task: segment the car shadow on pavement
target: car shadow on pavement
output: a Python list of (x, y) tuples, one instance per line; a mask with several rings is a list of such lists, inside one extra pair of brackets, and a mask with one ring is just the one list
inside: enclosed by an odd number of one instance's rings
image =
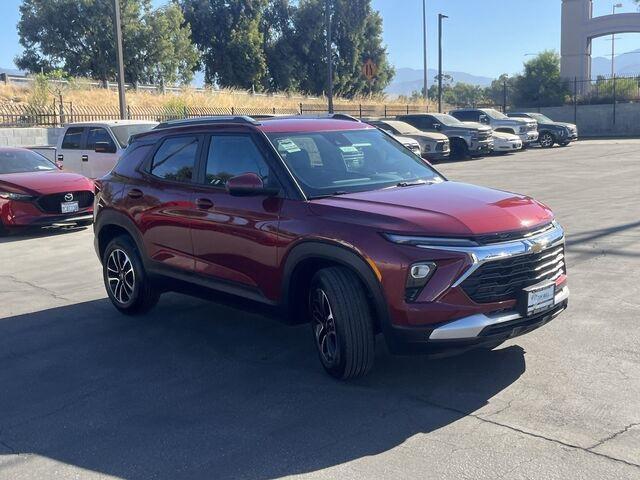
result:
[(56, 236), (84, 230), (92, 227), (82, 226), (66, 226), (62, 227), (31, 228), (30, 228), (0, 235), (0, 244), (36, 238), (43, 238)]
[[(380, 341), (375, 370), (367, 377), (348, 384), (332, 380), (320, 368), (307, 325), (289, 327), (260, 316), (176, 294), (164, 295), (157, 309), (136, 319), (121, 315), (104, 299), (0, 319), (0, 456), (15, 453), (49, 458), (64, 464), (127, 479), (169, 478), (266, 479), (315, 471), (387, 451), (418, 434), (425, 434), (446, 426), (486, 405), (488, 400), (517, 380), (525, 370), (525, 351), (517, 346), (445, 359), (390, 356)], [(30, 457), (14, 457), (10, 462), (0, 464), (0, 475), (17, 476), (12, 470)]]

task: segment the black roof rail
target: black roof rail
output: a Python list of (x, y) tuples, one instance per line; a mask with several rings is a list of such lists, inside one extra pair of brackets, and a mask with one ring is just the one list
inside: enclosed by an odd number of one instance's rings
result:
[(253, 118), (248, 116), (208, 116), (206, 117), (199, 117), (179, 119), (162, 122), (153, 129), (159, 129), (180, 126), (200, 125), (216, 123), (234, 123), (251, 125), (256, 126), (261, 124)]

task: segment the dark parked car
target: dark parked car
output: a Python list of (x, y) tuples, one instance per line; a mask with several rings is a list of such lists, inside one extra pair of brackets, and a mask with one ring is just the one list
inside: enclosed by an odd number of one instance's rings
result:
[(103, 266), (104, 284), (114, 306), (125, 314), (137, 314), (152, 309), (163, 291), (175, 289), (202, 294), (202, 288), (238, 298), (294, 323), (310, 322), (322, 366), (335, 378), (363, 376), (374, 365), (374, 336), (383, 334), (392, 352), (458, 352), (473, 348), (493, 348), (509, 338), (532, 331), (553, 319), (567, 307), (568, 295), (564, 257), (564, 233), (548, 207), (522, 195), (450, 181), (383, 132), (364, 123), (333, 118), (256, 120), (244, 117), (190, 124), (186, 121), (134, 137), (114, 171), (96, 182), (95, 247)]
[(15, 230), (22, 227), (46, 226), (54, 224), (71, 223), (83, 225), (91, 224), (93, 217), (94, 186), (92, 181), (79, 174), (62, 172), (58, 166), (38, 153), (26, 149), (5, 147), (0, 149), (0, 232)]
[(540, 145), (545, 148), (550, 148), (555, 144), (562, 146), (566, 146), (573, 142), (578, 140), (578, 130), (575, 124), (560, 122), (555, 122), (548, 117), (540, 113), (532, 112), (512, 112), (507, 115), (513, 118), (524, 118), (534, 120), (538, 122), (539, 140)]

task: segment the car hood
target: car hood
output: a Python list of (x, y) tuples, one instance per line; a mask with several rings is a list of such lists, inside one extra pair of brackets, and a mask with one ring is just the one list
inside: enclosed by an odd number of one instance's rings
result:
[(566, 127), (572, 129), (577, 129), (576, 125), (574, 124), (562, 122), (554, 122), (554, 125)]
[(445, 135), (440, 133), (426, 132), (414, 132), (416, 133), (404, 134), (402, 136), (414, 139), (420, 141), (420, 140), (427, 141), (435, 142), (440, 141), (444, 141), (449, 138)]
[(491, 127), (477, 122), (461, 122), (464, 124), (460, 126), (445, 126), (443, 129), (446, 131), (476, 131), (480, 132), (493, 130)]
[(394, 135), (394, 138), (398, 141), (404, 145), (413, 145), (420, 144), (414, 139), (409, 137), (398, 135)]
[(85, 190), (89, 190), (93, 191), (94, 187), (92, 181), (79, 174), (62, 172), (57, 170), (42, 172), (30, 172), (6, 174), (0, 174), (0, 189), (4, 188), (16, 192), (22, 192), (34, 195), (39, 195), (66, 192)]
[(337, 196), (311, 201), (311, 208), (317, 214), (337, 220), (371, 226), (385, 232), (441, 236), (465, 236), (514, 231), (531, 228), (541, 224), (550, 222), (553, 218), (553, 214), (549, 208), (527, 196), (458, 182), (447, 181), (438, 184), (401, 187)]

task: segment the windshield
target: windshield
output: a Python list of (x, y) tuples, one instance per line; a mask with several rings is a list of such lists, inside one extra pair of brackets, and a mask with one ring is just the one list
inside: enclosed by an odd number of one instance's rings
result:
[(149, 123), (151, 124), (141, 124), (123, 125), (119, 125), (111, 127), (111, 129), (119, 143), (122, 148), (124, 148), (128, 145), (129, 139), (132, 135), (134, 135), (152, 130), (157, 124)]
[(397, 121), (387, 121), (382, 123), (387, 125), (393, 128), (397, 131), (402, 135), (407, 135), (419, 133), (423, 133), (421, 131), (405, 122)]
[(57, 169), (56, 165), (41, 155), (31, 151), (25, 150), (5, 150), (0, 152), (0, 174), (6, 174), (30, 172), (49, 171)]
[(416, 183), (440, 182), (445, 180), (417, 156), (378, 130), (365, 130), (267, 134), (270, 140), (298, 181), (308, 198), (313, 198), (373, 190)]
[(482, 110), (486, 115), (493, 119), (499, 120), (508, 119), (509, 117), (502, 113), (494, 109), (484, 109), (486, 110)]
[(530, 116), (535, 120), (541, 123), (553, 123), (553, 121), (549, 118), (542, 114), (538, 113), (531, 113)]
[(446, 114), (434, 114), (433, 117), (443, 124), (449, 126), (465, 126), (461, 121), (454, 117), (450, 115)]

